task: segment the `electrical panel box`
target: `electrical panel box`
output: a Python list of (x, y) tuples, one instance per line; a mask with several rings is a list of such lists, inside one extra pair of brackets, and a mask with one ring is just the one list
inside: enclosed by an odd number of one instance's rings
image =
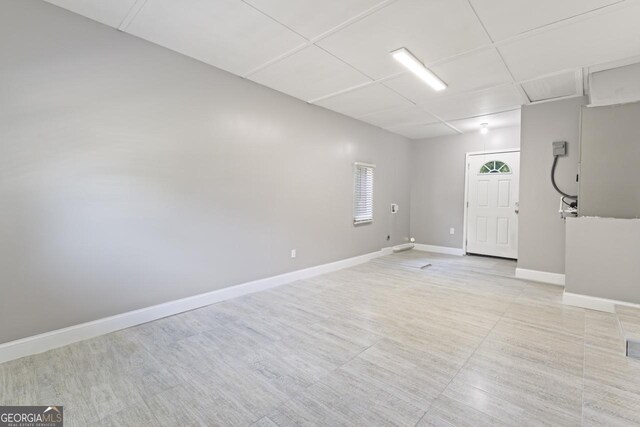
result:
[(566, 141), (554, 141), (553, 144), (553, 155), (556, 156), (562, 156), (566, 155), (566, 151), (567, 149), (566, 145)]

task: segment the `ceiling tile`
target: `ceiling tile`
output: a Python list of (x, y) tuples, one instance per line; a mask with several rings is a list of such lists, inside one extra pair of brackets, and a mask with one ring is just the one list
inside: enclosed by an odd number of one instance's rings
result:
[(509, 37), (556, 22), (600, 8), (620, 1), (618, 0), (537, 0), (533, 1), (529, 0), (471, 0), (475, 10), (494, 41), (502, 40)]
[(269, 18), (249, 5), (237, 0), (182, 0), (178, 2), (171, 0), (153, 0), (148, 2), (127, 28), (127, 32), (231, 72), (242, 75), (272, 59), (305, 43), (304, 39), (282, 25)]
[(383, 0), (294, 0), (244, 0), (248, 3), (305, 37), (311, 39), (324, 33), (380, 3)]
[(316, 104), (343, 114), (353, 117), (359, 117), (378, 112), (404, 106), (409, 106), (413, 105), (412, 103), (381, 84), (373, 84), (362, 88), (351, 91), (325, 99), (315, 103)]
[(248, 78), (269, 87), (307, 101), (331, 94), (361, 84), (372, 81), (365, 76), (351, 67), (316, 46), (310, 46), (255, 73)]
[(520, 109), (510, 111), (489, 115), (481, 116), (469, 119), (465, 119), (448, 122), (454, 127), (466, 133), (476, 132), (480, 130), (481, 124), (487, 123), (490, 130), (499, 128), (520, 126)]
[(446, 91), (436, 92), (429, 87), (421, 80), (412, 74), (407, 74), (385, 81), (384, 84), (416, 103), (421, 103), (432, 99), (466, 91), (491, 87), (510, 82), (511, 78), (503, 62), (496, 50), (492, 48), (462, 56), (450, 61), (429, 67), (436, 75), (448, 84)]
[(366, 116), (360, 117), (358, 119), (377, 126), (385, 128), (409, 124), (426, 124), (439, 122), (439, 120), (423, 110), (416, 106), (408, 106), (371, 114)]
[(117, 28), (127, 15), (129, 11), (137, 0), (111, 0), (107, 1), (103, 0), (44, 0), (49, 3), (53, 4), (107, 25)]
[[(576, 72), (570, 71), (551, 76), (522, 83), (522, 86), (528, 97), (532, 102), (574, 95), (578, 95), (578, 85)], [(582, 84), (581, 74), (577, 73), (580, 79), (579, 83)]]
[(382, 78), (404, 70), (388, 53), (401, 47), (406, 47), (423, 62), (428, 63), (476, 48), (489, 42), (488, 38), (470, 6), (466, 0), (399, 0), (331, 35), (317, 43), (322, 47), (349, 63), (372, 78)]
[(417, 139), (430, 138), (458, 134), (454, 130), (442, 123), (433, 124), (407, 125), (387, 129), (390, 131), (396, 133), (411, 139)]
[(452, 120), (472, 117), (504, 111), (516, 108), (523, 104), (523, 100), (519, 91), (511, 84), (480, 91), (460, 94), (445, 98), (433, 100), (421, 105), (425, 110), (430, 112), (444, 120)]
[(525, 80), (562, 70), (572, 69), (615, 60), (640, 54), (640, 2), (629, 2), (627, 7), (616, 7), (603, 13), (576, 21), (564, 26), (553, 28), (522, 39), (515, 40), (499, 47), (506, 62), (516, 79)]

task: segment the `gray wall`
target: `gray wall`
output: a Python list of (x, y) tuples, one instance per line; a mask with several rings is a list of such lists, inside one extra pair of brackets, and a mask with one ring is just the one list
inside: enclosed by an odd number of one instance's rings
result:
[(634, 219), (595, 218), (594, 217), (567, 218), (566, 277), (565, 292), (636, 303), (640, 303), (640, 249), (638, 245), (640, 241), (640, 220)]
[[(411, 143), (406, 139), (284, 95), (38, 1), (4, 0), (0, 5), (0, 273), (0, 343), (256, 279), (367, 253), (404, 242), (409, 232), (409, 163)], [(375, 223), (357, 228), (352, 227), (352, 165), (353, 161), (375, 162)], [(389, 203), (400, 203), (400, 214), (390, 214)], [(292, 248), (297, 249), (298, 258), (290, 259)]]
[[(518, 127), (491, 130), (487, 135), (475, 133), (434, 138), (414, 142), (411, 170), (411, 232), (417, 243), (456, 248), (463, 248), (464, 189), (465, 185), (465, 156), (467, 152), (516, 148), (520, 146), (520, 132)], [(448, 234), (451, 227), (455, 229), (455, 235)]]
[(640, 102), (606, 107), (584, 107), (582, 111), (582, 119), (579, 214), (586, 216), (592, 216), (626, 218), (636, 218), (640, 217), (640, 131)]
[(553, 160), (552, 151), (552, 141), (564, 140), (568, 142), (568, 156), (559, 159), (556, 174), (556, 180), (560, 188), (567, 193), (577, 194), (578, 188), (576, 177), (578, 171), (579, 155), (580, 110), (587, 100), (585, 96), (570, 99), (527, 106), (523, 106), (521, 118), (521, 158), (518, 268), (528, 269), (561, 274), (565, 273), (565, 222), (558, 214), (560, 195), (554, 190), (550, 181), (550, 172)]

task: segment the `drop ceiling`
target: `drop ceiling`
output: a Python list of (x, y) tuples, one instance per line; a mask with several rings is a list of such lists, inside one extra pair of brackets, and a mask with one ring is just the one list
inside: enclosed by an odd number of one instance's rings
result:
[[(426, 138), (477, 131), (480, 123), (488, 122), (492, 128), (519, 125), (518, 110), (522, 105), (584, 94), (583, 69), (640, 55), (640, 0), (236, 0), (45, 0), (61, 7), (300, 99), (352, 117), (413, 139)], [(449, 85), (446, 91), (436, 93), (394, 61), (388, 52), (405, 46)]]

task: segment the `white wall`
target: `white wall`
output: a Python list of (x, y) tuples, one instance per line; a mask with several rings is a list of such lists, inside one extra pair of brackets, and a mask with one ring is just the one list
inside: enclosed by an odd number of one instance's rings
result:
[[(494, 150), (520, 147), (520, 129), (516, 127), (491, 130), (487, 135), (474, 133), (426, 139), (414, 142), (411, 166), (411, 233), (418, 243), (455, 248), (463, 248), (463, 233), (465, 170), (465, 157), (467, 152)], [(456, 231), (454, 235), (448, 234), (451, 227)]]
[(638, 188), (640, 177), (640, 103), (627, 104), (602, 107), (583, 107), (582, 114), (580, 185), (579, 215), (622, 218), (640, 218), (640, 192)]
[[(637, 187), (640, 176), (640, 131), (637, 123), (640, 118), (640, 103), (602, 107), (582, 107), (582, 113), (579, 203), (579, 218), (567, 219), (566, 242), (566, 293), (640, 304), (640, 219), (631, 219), (640, 217), (640, 192)], [(594, 299), (586, 299), (587, 303), (593, 304)]]
[(580, 154), (580, 110), (587, 100), (585, 96), (570, 99), (533, 105), (523, 106), (521, 116), (521, 158), (518, 268), (561, 274), (565, 273), (565, 222), (558, 214), (560, 196), (551, 185), (550, 174), (553, 160), (552, 149), (552, 141), (568, 141), (568, 156), (559, 158), (556, 175), (558, 186), (568, 193), (577, 194), (578, 186), (576, 179)]
[[(0, 343), (252, 280), (375, 251), (383, 247), (404, 242), (409, 233), (409, 163), (411, 143), (404, 138), (279, 93), (39, 1), (3, 1), (0, 5), (0, 312)], [(375, 163), (375, 223), (354, 228), (352, 224), (352, 163), (356, 161)], [(399, 202), (400, 213), (392, 215), (388, 206)], [(289, 258), (292, 248), (297, 249), (297, 259)]]
[(640, 304), (640, 246), (640, 219), (628, 219), (580, 217), (567, 219), (566, 254), (566, 282), (565, 291), (569, 293)]

